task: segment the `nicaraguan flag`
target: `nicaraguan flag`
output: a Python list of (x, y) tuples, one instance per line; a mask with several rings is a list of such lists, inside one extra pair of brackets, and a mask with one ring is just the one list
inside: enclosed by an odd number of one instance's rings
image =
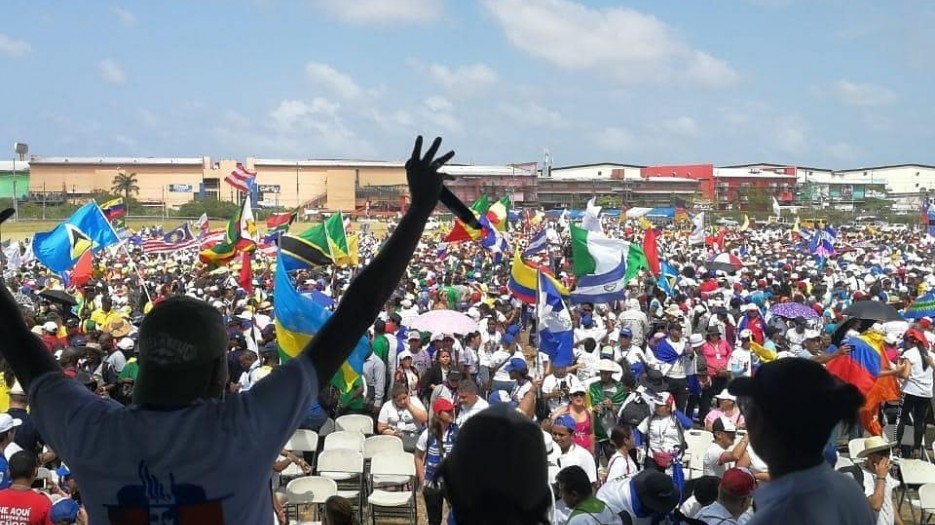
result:
[(566, 366), (571, 364), (573, 360), (573, 325), (570, 313), (563, 300), (559, 290), (548, 276), (540, 271), (538, 275), (538, 297), (537, 306), (539, 345), (539, 351), (549, 356), (553, 366)]
[(33, 248), (37, 259), (45, 266), (57, 273), (71, 269), (82, 255), (89, 250), (96, 252), (119, 242), (117, 235), (96, 202), (92, 200), (74, 212), (72, 216), (48, 232), (37, 232), (34, 236)]
[(627, 270), (627, 259), (621, 259), (616, 267), (612, 268), (608, 273), (600, 274), (584, 275), (578, 278), (576, 288), (570, 295), (570, 301), (574, 304), (590, 303), (597, 304), (608, 304), (616, 300), (621, 300), (625, 298)]

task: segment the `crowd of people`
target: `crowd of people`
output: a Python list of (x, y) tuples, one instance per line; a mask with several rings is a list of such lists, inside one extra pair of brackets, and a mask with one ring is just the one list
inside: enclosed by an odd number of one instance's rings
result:
[[(928, 352), (935, 337), (931, 319), (875, 318), (848, 314), (860, 302), (876, 302), (901, 312), (935, 285), (925, 232), (839, 232), (833, 255), (815, 256), (795, 231), (729, 229), (714, 243), (691, 245), (687, 230), (662, 228), (657, 250), (677, 273), (661, 277), (645, 271), (627, 283), (624, 295), (606, 304), (572, 304), (573, 361), (557, 364), (538, 349), (536, 305), (522, 302), (510, 289), (510, 259), (473, 242), (450, 244), (421, 231), (441, 188), (435, 144), (424, 161), (409, 162), (413, 207), (387, 235), (361, 234), (359, 269), (312, 268), (293, 275), (299, 291), (329, 297), (338, 303), (331, 326), (316, 334), (304, 355), (283, 363), (277, 342), (273, 263), (257, 254), (250, 290), (243, 287), (235, 272), (198, 267), (193, 251), (148, 258), (140, 252), (99, 253), (93, 280), (79, 290), (66, 288), (62, 279), (34, 263), (4, 272), (3, 315), (21, 315), (28, 331), (10, 325), (0, 335), (4, 379), (0, 389), (0, 445), (4, 445), (0, 509), (30, 509), (20, 523), (100, 523), (137, 523), (134, 512), (169, 513), (183, 524), (182, 508), (204, 523), (286, 523), (280, 501), (266, 489), (281, 490), (277, 473), (293, 462), (305, 473), (315, 472), (304, 456), (280, 449), (296, 427), (325, 432), (337, 417), (351, 413), (371, 415), (375, 433), (398, 436), (413, 457), (428, 524), (455, 523), (645, 524), (668, 522), (719, 524), (768, 523), (900, 523), (889, 456), (910, 423), (913, 443), (896, 454), (921, 459), (933, 392), (933, 359)], [(528, 259), (574, 290), (568, 221), (563, 217), (532, 222), (528, 217), (509, 226), (510, 250), (522, 250), (536, 233), (549, 229), (550, 245)], [(867, 409), (868, 390), (827, 370), (860, 345), (874, 343), (880, 354), (878, 378), (893, 377), (898, 391)], [(371, 351), (349, 391), (328, 384), (359, 335), (367, 333)], [(439, 309), (459, 312), (472, 329), (417, 329), (419, 316)], [(602, 219), (603, 234), (639, 244), (644, 233), (636, 222)], [(832, 470), (849, 439), (870, 436), (850, 475)], [(708, 262), (723, 251), (742, 262), (731, 269)], [(689, 443), (696, 435), (712, 436), (705, 449), (692, 451)], [(887, 439), (879, 429), (892, 425), (897, 434)], [(660, 357), (663, 346), (677, 357)]]

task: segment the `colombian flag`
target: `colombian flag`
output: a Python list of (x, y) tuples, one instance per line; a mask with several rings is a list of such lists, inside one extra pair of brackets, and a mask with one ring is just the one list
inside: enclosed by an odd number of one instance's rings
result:
[[(299, 355), (318, 331), (322, 328), (331, 316), (330, 312), (316, 303), (310, 298), (299, 294), (289, 277), (282, 260), (281, 252), (277, 257), (277, 265), (275, 279), (274, 319), (281, 362), (285, 362)], [(363, 336), (359, 341), (349, 357), (332, 380), (332, 384), (346, 394), (350, 391), (356, 379), (361, 375), (364, 362), (370, 350), (369, 340)], [(332, 352), (335, 349), (325, 349)]]
[(877, 345), (873, 334), (865, 334), (858, 337), (851, 337), (844, 340), (840, 345), (849, 345), (853, 348), (850, 353), (838, 355), (826, 364), (826, 368), (828, 372), (842, 380), (855, 386), (866, 396), (874, 386), (881, 371), (886, 368), (886, 360), (883, 354), (882, 345)]
[[(537, 282), (539, 269), (536, 268), (523, 261), (521, 257), (521, 250), (515, 250), (511, 270), (511, 276), (508, 287), (512, 294), (521, 301), (527, 304), (537, 304), (538, 289)], [(569, 293), (566, 287), (553, 277), (546, 274), (547, 278), (552, 281), (556, 288), (563, 297), (567, 297)]]

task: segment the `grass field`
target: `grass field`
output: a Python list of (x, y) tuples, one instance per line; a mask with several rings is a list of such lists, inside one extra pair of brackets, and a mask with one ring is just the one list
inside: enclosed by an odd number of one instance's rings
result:
[[(49, 231), (62, 221), (58, 220), (30, 220), (14, 222), (11, 220), (0, 226), (0, 238), (6, 239), (21, 240), (30, 237), (37, 232)], [(170, 219), (163, 221), (160, 217), (151, 219), (128, 219), (126, 223), (128, 228), (134, 230), (155, 225), (161, 225), (166, 229), (176, 228), (182, 221), (178, 219)], [(290, 229), (290, 233), (299, 233), (317, 223), (311, 222), (295, 222)], [(370, 225), (370, 231), (376, 234), (386, 233), (386, 223), (374, 221)], [(211, 224), (212, 229), (222, 228), (227, 221), (213, 220)], [(260, 220), (257, 225), (261, 235), (265, 233), (265, 226)], [(361, 223), (352, 222), (355, 231), (359, 230)]]

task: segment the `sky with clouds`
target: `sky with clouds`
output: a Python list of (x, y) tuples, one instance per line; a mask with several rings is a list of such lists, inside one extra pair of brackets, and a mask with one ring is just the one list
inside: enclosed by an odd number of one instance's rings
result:
[(773, 162), (833, 168), (910, 162), (935, 163), (935, 38), (935, 2), (924, 0), (725, 0), (714, 2), (571, 0), (190, 0), (91, 2), (14, 0), (3, 7), (7, 23), (0, 27), (0, 67), (3, 71), (0, 137), (28, 143), (36, 155), (173, 156), (400, 159), (407, 154), (414, 134), (442, 135), (464, 163), (506, 163), (541, 160), (548, 149), (556, 166), (603, 161), (643, 164)]

